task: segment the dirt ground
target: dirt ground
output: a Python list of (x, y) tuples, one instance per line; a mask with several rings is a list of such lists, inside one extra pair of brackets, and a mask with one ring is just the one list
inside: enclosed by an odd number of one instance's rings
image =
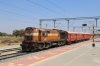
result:
[(0, 37), (0, 47), (4, 46), (13, 45), (20, 45), (22, 42), (23, 38), (21, 37), (16, 37), (18, 38), (14, 37)]

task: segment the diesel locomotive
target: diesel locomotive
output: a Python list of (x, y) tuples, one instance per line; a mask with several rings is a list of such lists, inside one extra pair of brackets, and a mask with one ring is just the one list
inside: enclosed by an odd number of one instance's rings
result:
[(91, 38), (91, 34), (89, 33), (85, 33), (71, 32), (62, 30), (54, 29), (41, 29), (33, 27), (27, 27), (25, 30), (24, 41), (23, 39), (22, 44), (19, 45), (22, 47), (22, 51), (34, 51), (39, 50), (46, 49), (53, 46), (60, 46), (74, 42), (82, 41), (87, 40)]

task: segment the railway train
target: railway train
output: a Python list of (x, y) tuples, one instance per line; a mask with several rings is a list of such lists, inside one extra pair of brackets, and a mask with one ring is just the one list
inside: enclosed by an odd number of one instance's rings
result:
[(72, 42), (77, 42), (81, 41), (88, 40), (91, 38), (91, 34), (90, 33), (86, 33), (72, 32), (62, 30), (54, 29), (41, 29), (33, 27), (27, 27), (25, 30), (24, 40), (23, 40), (21, 45), (20, 43), (20, 45), (22, 49), (22, 51), (34, 51), (39, 50), (46, 49), (53, 46), (61, 46), (67, 44), (74, 43)]

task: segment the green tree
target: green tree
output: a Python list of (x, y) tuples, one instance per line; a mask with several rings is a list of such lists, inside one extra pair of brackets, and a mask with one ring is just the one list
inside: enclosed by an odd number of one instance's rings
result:
[(19, 30), (15, 30), (13, 31), (13, 35), (16, 36), (16, 39), (19, 35), (20, 37), (24, 36), (25, 30), (23, 29)]
[(0, 36), (2, 36), (2, 32), (0, 32)]
[(17, 37), (16, 38), (20, 35), (20, 31), (18, 30), (13, 30), (13, 35)]
[(2, 32), (0, 32), (0, 36), (7, 36), (9, 34)]
[(25, 32), (25, 31), (26, 30), (22, 29), (18, 31), (20, 31), (20, 37), (24, 36)]

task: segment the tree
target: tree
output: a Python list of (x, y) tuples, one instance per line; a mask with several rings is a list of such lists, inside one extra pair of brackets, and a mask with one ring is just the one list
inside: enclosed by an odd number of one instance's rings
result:
[(0, 32), (0, 36), (2, 36), (2, 32)]
[(24, 36), (25, 32), (24, 28), (23, 30), (22, 28), (20, 31), (20, 37)]
[(13, 33), (14, 36), (16, 36), (17, 39), (17, 37), (20, 33), (20, 31), (18, 30), (14, 30)]
[(7, 36), (9, 34), (2, 32), (0, 32), (0, 36)]
[(16, 36), (17, 39), (17, 36), (21, 36), (20, 37), (24, 36), (25, 30), (23, 29), (19, 30), (15, 30), (13, 31), (13, 35)]

